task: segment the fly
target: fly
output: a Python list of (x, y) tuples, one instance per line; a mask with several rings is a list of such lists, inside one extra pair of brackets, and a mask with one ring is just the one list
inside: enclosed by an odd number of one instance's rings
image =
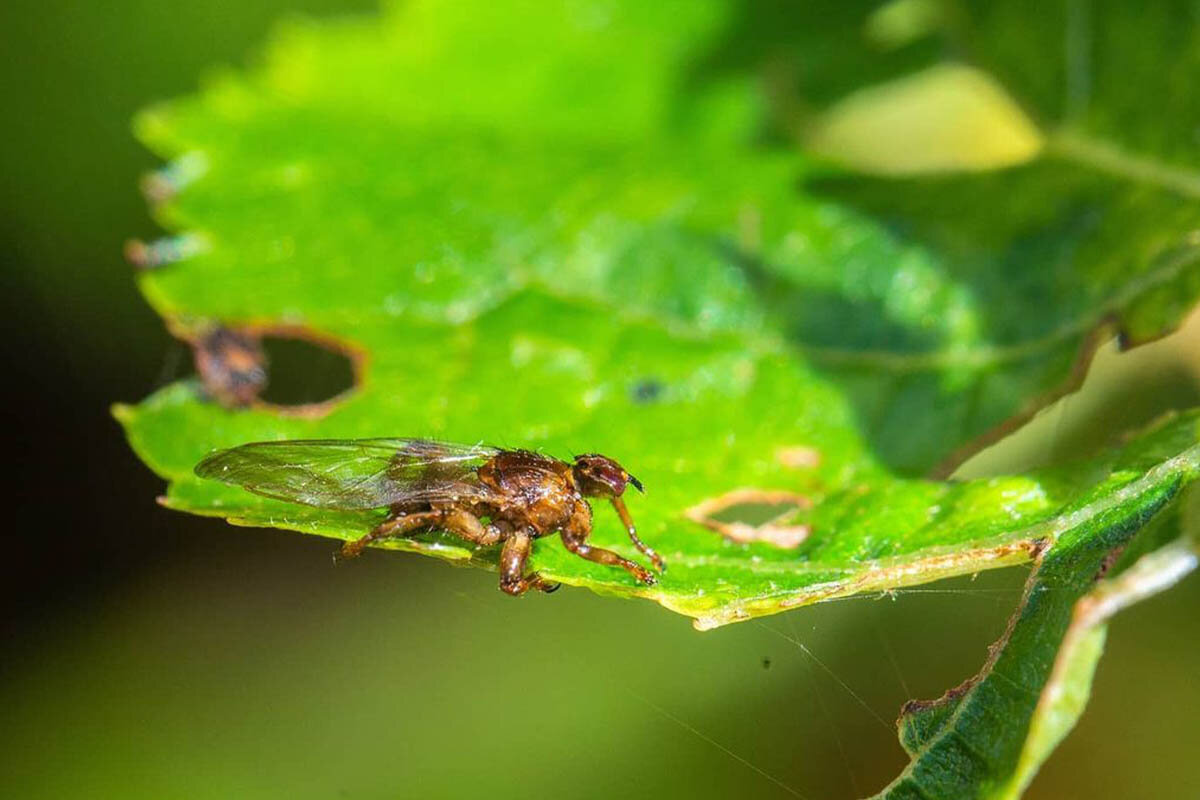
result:
[(587, 544), (592, 528), (592, 509), (586, 498), (608, 499), (637, 549), (649, 558), (659, 572), (666, 570), (662, 558), (640, 539), (622, 496), (629, 484), (643, 492), (642, 484), (613, 459), (599, 454), (579, 455), (571, 464), (536, 452), (417, 439), (382, 438), (345, 440), (300, 440), (251, 443), (210, 454), (195, 467), (196, 475), (238, 486), (263, 496), (321, 508), (352, 510), (388, 508), (388, 517), (368, 533), (343, 545), (339, 558), (353, 558), (374, 541), (440, 529), (484, 547), (503, 542), (500, 558), (500, 589), (516, 596), (533, 589), (551, 593), (559, 586), (525, 570), (534, 539), (558, 533), (568, 551), (599, 564), (623, 568), (644, 585), (654, 585), (657, 579), (649, 570), (617, 553)]

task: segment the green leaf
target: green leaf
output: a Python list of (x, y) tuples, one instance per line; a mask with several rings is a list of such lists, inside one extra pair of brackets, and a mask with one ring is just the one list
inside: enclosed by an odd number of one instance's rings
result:
[(1179, 531), (1181, 502), (1170, 505), (1170, 513), (1161, 514), (1140, 538), (1172, 540), (1158, 550), (1145, 554), (1124, 571), (1097, 583), (1097, 576), (1111, 560), (1114, 552), (1129, 544), (1151, 515), (1171, 499), (1176, 489), (1169, 486), (1145, 496), (1143, 504), (1115, 509), (1104, 514), (1099, 528), (1080, 535), (1064, 534), (1038, 558), (1015, 616), (980, 673), (934, 702), (908, 702), (899, 721), (901, 741), (914, 760), (879, 797), (910, 798), (1019, 797), (1049, 754), (1075, 724), (1090, 694), (1092, 676), (1103, 649), (1106, 620), (1121, 609), (1165, 589), (1196, 568), (1198, 559), (1193, 539), (1174, 539)]
[[(882, 430), (918, 430), (934, 417), (955, 428), (946, 400), (977, 399), (982, 386), (938, 355), (949, 342), (971, 362), (1004, 328), (983, 315), (979, 289), (945, 271), (944, 259), (839, 206), (794, 191), (795, 157), (742, 144), (738, 131), (752, 128), (754, 95), (745, 85), (678, 94), (679, 78), (730, 23), (721, 4), (610, 5), (603, 20), (580, 17), (573, 5), (522, 14), (427, 2), (379, 22), (285, 28), (255, 73), (220, 75), (201, 94), (142, 115), (138, 131), (162, 155), (183, 159), (190, 184), (158, 209), (161, 220), (192, 243), (184, 261), (143, 275), (142, 289), (175, 330), (186, 334), (210, 323), (298, 327), (363, 353), (366, 366), (357, 390), (322, 418), (298, 417), (268, 406), (231, 412), (205, 401), (188, 383), (170, 387), (120, 415), (139, 454), (171, 483), (165, 503), (178, 509), (343, 538), (357, 537), (380, 519), (378, 514), (331, 513), (269, 501), (193, 477), (191, 467), (210, 450), (261, 439), (406, 435), (608, 453), (629, 466), (650, 489), (631, 509), (645, 536), (671, 562), (668, 576), (654, 589), (635, 586), (624, 574), (571, 557), (554, 538), (538, 542), (535, 567), (566, 583), (655, 599), (708, 627), (840, 595), (915, 583), (1025, 560), (1045, 532), (1086, 523), (1110, 502), (1132, 502), (1164, 481), (1192, 475), (1194, 454), (1163, 475), (1117, 451), (1080, 467), (956, 484), (908, 479), (892, 474), (855, 406), (868, 395), (891, 420)], [(937, 383), (939, 398), (899, 388), (889, 367), (832, 374), (802, 357), (817, 340), (843, 347), (892, 347), (883, 360), (922, 363), (900, 383)], [(497, 554), (437, 536), (384, 545), (493, 566)], [(1041, 284), (1043, 264), (1013, 262), (992, 284)], [(632, 556), (615, 518), (600, 513), (595, 540)], [(756, 502), (782, 494), (786, 502), (767, 523), (748, 521)], [(1196, 441), (1194, 420), (1174, 422), (1175, 457)], [(1012, 405), (1022, 392), (988, 387), (987, 397)], [(523, 20), (503, 47), (494, 38), (509, 18)], [(701, 513), (726, 502), (726, 515)], [(478, 87), (502, 88), (501, 101)]]
[[(1018, 475), (963, 481), (920, 479), (915, 474), (957, 460), (1063, 391), (1105, 331), (1140, 341), (1171, 329), (1199, 295), (1195, 151), (1154, 103), (1106, 78), (1079, 89), (1077, 69), (1034, 71), (1050, 41), (1086, 42), (1096, 78), (1139, 71), (1146, 51), (1129, 32), (1159, 33), (1165, 17), (1120, 11), (1081, 41), (1071, 19), (1013, 17), (1007, 4), (967, 9), (967, 24), (917, 0), (901, 0), (871, 15), (867, 6), (790, 7), (781, 19), (749, 2), (463, 3), (429, 0), (404, 4), (377, 21), (287, 25), (255, 71), (215, 75), (201, 92), (139, 116), (138, 135), (171, 163), (152, 181), (159, 219), (176, 237), (136, 248), (143, 292), (177, 335), (194, 339), (214, 324), (335, 343), (357, 357), (356, 388), (323, 408), (221, 408), (197, 382), (179, 382), (116, 412), (138, 454), (170, 483), (163, 503), (180, 510), (347, 540), (381, 521), (383, 512), (337, 512), (281, 503), (194, 476), (191, 468), (212, 449), (277, 438), (412, 436), (613, 455), (642, 479), (649, 492), (629, 502), (642, 534), (670, 566), (655, 588), (567, 553), (556, 536), (538, 540), (531, 564), (548, 578), (610, 594), (650, 598), (708, 628), (856, 592), (879, 591), (1036, 559), (1024, 603), (984, 670), (941, 703), (912, 706), (901, 722), (901, 741), (914, 758), (890, 796), (978, 796), (1018, 792), (1079, 712), (1102, 641), (1099, 617), (1072, 629), (1070, 616), (1098, 593), (1141, 596), (1123, 583), (1092, 584), (1117, 547), (1145, 553), (1158, 536), (1132, 537), (1200, 472), (1200, 410), (1176, 415), (1082, 461)], [(378, 545), (494, 569), (498, 554), (434, 532)], [(1166, 37), (1154, 69), (1187, 74), (1196, 48), (1184, 37)], [(593, 541), (637, 559), (615, 515), (598, 508)], [(805, 141), (805, 152), (764, 142), (764, 108)], [(1179, 81), (1172, 101), (1194, 103), (1190, 81)], [(973, 63), (940, 63), (943, 52), (973, 53)], [(945, 107), (958, 115), (940, 126), (928, 111)]]
[[(1200, 60), (1200, 50), (1190, 32), (1196, 9), (1184, 2), (1157, 3), (1150, 7), (1109, 2), (1030, 7), (1016, 2), (946, 4), (927, 0), (897, 0), (891, 3), (737, 4), (735, 18), (696, 71), (700, 81), (757, 73), (771, 85), (775, 124), (842, 168), (807, 172), (807, 190), (881, 224), (904, 245), (904, 264), (847, 253), (836, 267), (844, 282), (839, 305), (829, 310), (845, 324), (830, 326), (782, 290), (775, 301), (791, 310), (793, 336), (852, 400), (862, 429), (878, 456), (894, 468), (919, 471), (939, 462), (944, 473), (1078, 384), (1096, 344), (1115, 333), (1128, 345), (1164, 335), (1194, 305), (1200, 286), (1196, 230), (1200, 217), (1200, 166), (1192, 123), (1200, 96), (1190, 78)], [(814, 270), (767, 251), (783, 283), (804, 299)], [(937, 314), (929, 314), (930, 295), (945, 297)]]

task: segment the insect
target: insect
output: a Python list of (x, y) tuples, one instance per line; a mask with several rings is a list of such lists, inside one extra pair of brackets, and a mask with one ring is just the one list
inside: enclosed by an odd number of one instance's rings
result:
[(193, 343), (197, 371), (208, 395), (225, 407), (243, 407), (252, 405), (267, 386), (267, 360), (258, 337), (248, 333), (219, 327), (206, 332)]
[(342, 546), (339, 558), (354, 558), (371, 542), (435, 529), (444, 530), (483, 547), (503, 542), (500, 558), (500, 589), (515, 596), (532, 589), (550, 593), (559, 586), (525, 570), (534, 539), (558, 532), (567, 549), (584, 559), (624, 569), (645, 585), (657, 583), (652, 572), (612, 551), (592, 546), (587, 541), (592, 529), (592, 509), (586, 498), (609, 499), (636, 548), (648, 557), (660, 572), (666, 569), (662, 558), (641, 540), (622, 498), (628, 484), (643, 492), (643, 485), (612, 458), (597, 454), (579, 455), (571, 464), (533, 451), (456, 444), (422, 439), (382, 438), (349, 440), (300, 440), (251, 443), (210, 454), (195, 467), (196, 475), (242, 487), (259, 495), (317, 507), (346, 510), (388, 508), (388, 518), (368, 533)]

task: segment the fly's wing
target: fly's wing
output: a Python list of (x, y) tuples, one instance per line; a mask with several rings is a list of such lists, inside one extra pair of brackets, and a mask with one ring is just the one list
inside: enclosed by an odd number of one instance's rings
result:
[(234, 485), (263, 496), (323, 508), (346, 509), (368, 509), (407, 503), (449, 502), (490, 496), (489, 489), (480, 483), (475, 470), (499, 451), (480, 445), (467, 446), (420, 439), (290, 440), (252, 443), (210, 454), (195, 467), (196, 475)]

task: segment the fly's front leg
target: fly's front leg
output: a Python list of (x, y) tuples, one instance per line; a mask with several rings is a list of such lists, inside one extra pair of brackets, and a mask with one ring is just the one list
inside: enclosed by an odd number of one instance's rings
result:
[[(624, 569), (645, 585), (654, 585), (658, 582), (653, 574), (641, 566), (609, 550), (589, 545), (586, 541), (591, 531), (590, 514), (577, 513), (561, 532), (562, 541), (569, 551), (587, 560), (611, 566), (618, 566)], [(583, 508), (587, 508), (586, 504), (581, 504)]]
[(506, 539), (500, 558), (500, 590), (515, 596), (520, 595), (532, 588), (548, 593), (557, 590), (560, 585), (545, 581), (535, 572), (527, 576), (523, 574), (532, 549), (533, 537), (525, 530), (515, 532)]
[(665, 572), (666, 566), (661, 556), (639, 538), (633, 521), (621, 497), (611, 497), (611, 503), (627, 530), (628, 535), (636, 548), (650, 559), (659, 572)]

